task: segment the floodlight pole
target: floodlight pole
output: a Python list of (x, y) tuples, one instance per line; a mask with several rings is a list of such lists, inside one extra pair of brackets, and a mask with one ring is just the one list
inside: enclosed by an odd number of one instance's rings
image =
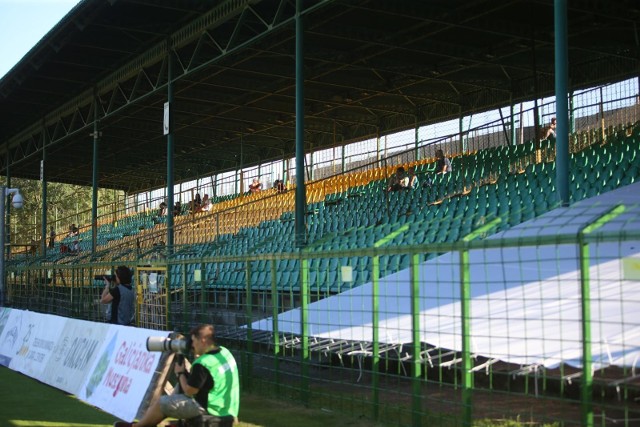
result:
[[(0, 257), (0, 307), (4, 307), (5, 305), (6, 286), (5, 261), (6, 251), (5, 253), (6, 237), (5, 223), (6, 205), (6, 199), (8, 195), (15, 194), (19, 195), (19, 189), (15, 188), (8, 188), (5, 186), (0, 186), (0, 243), (2, 247), (2, 254)], [(21, 206), (15, 206), (20, 208)]]

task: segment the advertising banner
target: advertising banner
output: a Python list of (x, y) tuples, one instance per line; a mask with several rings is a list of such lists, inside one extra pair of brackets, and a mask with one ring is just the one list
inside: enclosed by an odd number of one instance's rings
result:
[(18, 310), (14, 310), (4, 307), (0, 313), (0, 325), (2, 330), (0, 330), (0, 365), (8, 367), (17, 350), (18, 342), (18, 336), (20, 335), (22, 323), (22, 312)]
[(62, 317), (54, 316), (32, 312), (22, 312), (20, 333), (18, 337), (19, 348), (15, 353), (9, 365), (11, 369), (25, 374), (42, 381), (42, 376), (46, 366), (67, 320)]
[(86, 378), (98, 355), (99, 350), (110, 328), (111, 325), (72, 319), (66, 319), (66, 322), (58, 338), (52, 354), (42, 376), (41, 381), (72, 394), (77, 394)]
[(77, 395), (81, 399), (110, 413), (122, 419), (132, 421), (135, 417), (139, 407), (151, 382), (162, 353), (146, 352), (146, 341), (148, 336), (169, 336), (166, 332), (111, 325), (101, 347), (98, 352), (97, 357)]
[(151, 336), (168, 336), (168, 332), (85, 321), (13, 309), (0, 308), (0, 364), (72, 394), (85, 401), (119, 418), (130, 421), (134, 419), (152, 381), (162, 353), (146, 351), (146, 339)]

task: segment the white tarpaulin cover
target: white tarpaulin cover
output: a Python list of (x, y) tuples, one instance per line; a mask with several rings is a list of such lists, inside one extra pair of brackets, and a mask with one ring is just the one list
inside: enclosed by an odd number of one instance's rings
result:
[[(581, 363), (581, 288), (577, 244), (474, 250), (470, 252), (471, 272), (471, 346), (474, 354), (523, 365), (539, 364), (552, 369), (562, 362), (580, 367)], [(592, 351), (594, 366), (639, 366), (640, 353), (640, 282), (627, 272), (640, 255), (640, 242), (636, 241), (589, 243), (590, 257)], [(419, 265), (421, 341), (444, 349), (461, 350), (460, 283), (459, 253), (448, 253)], [(575, 234), (621, 202), (626, 206), (624, 213), (598, 231), (640, 230), (640, 184), (634, 184), (595, 198), (586, 200), (566, 208), (559, 208), (490, 238)], [(370, 283), (308, 305), (309, 335), (343, 340), (372, 341), (372, 288)], [(405, 270), (380, 279), (380, 342), (398, 344), (412, 342), (409, 271)], [(300, 310), (294, 309), (278, 316), (279, 332), (300, 334)], [(253, 323), (253, 329), (271, 330), (273, 320), (269, 318)]]

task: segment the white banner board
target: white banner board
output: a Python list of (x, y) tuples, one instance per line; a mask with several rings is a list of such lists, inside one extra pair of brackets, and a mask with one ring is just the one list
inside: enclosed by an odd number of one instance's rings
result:
[(168, 332), (91, 322), (7, 308), (0, 308), (0, 364), (67, 392), (124, 420), (132, 421), (135, 417), (157, 369), (161, 353), (146, 351), (146, 341), (148, 336), (168, 336)]

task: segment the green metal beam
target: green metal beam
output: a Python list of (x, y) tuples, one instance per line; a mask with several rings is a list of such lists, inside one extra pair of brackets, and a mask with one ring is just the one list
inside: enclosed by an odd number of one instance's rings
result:
[(592, 223), (585, 227), (578, 233), (579, 251), (581, 304), (581, 312), (582, 320), (581, 324), (582, 334), (582, 360), (581, 405), (581, 411), (582, 425), (585, 427), (594, 427), (593, 390), (592, 354), (591, 317), (591, 298), (590, 275), (590, 253), (589, 242), (585, 240), (585, 236), (592, 233), (617, 217), (625, 211), (625, 205), (618, 205), (598, 218)]

